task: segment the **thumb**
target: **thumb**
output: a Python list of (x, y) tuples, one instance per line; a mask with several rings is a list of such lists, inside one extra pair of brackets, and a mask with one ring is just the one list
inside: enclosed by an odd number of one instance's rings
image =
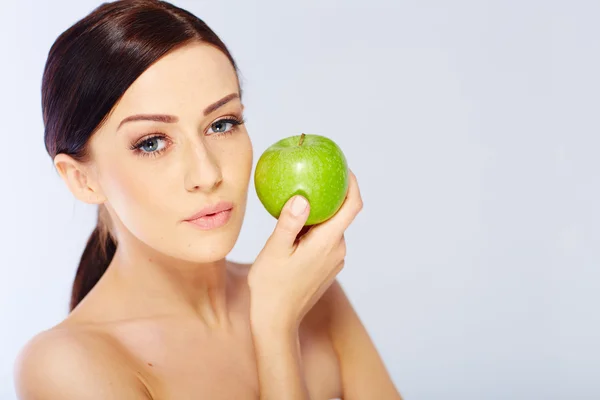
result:
[(287, 201), (283, 208), (279, 217), (273, 233), (269, 239), (268, 246), (276, 251), (279, 249), (292, 249), (296, 238), (305, 224), (309, 214), (310, 206), (307, 200), (302, 195), (296, 195)]

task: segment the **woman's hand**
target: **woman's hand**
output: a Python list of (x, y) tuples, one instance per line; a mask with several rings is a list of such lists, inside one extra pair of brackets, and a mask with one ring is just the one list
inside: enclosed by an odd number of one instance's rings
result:
[(309, 214), (309, 206), (303, 197), (295, 196), (286, 203), (279, 218), (273, 233), (250, 269), (248, 279), (250, 290), (250, 320), (257, 364), (260, 400), (306, 400), (311, 398), (305, 381), (300, 352), (298, 329), (302, 319), (329, 287), (343, 267), (346, 251), (344, 232), (362, 208), (362, 201), (354, 174), (349, 170), (349, 190), (343, 205), (332, 218), (310, 229), (298, 240)]
[(302, 196), (295, 196), (288, 201), (283, 209), (273, 233), (249, 271), (248, 281), (251, 292), (251, 319), (254, 324), (267, 325), (273, 328), (296, 331), (302, 319), (324, 293), (344, 266), (346, 251), (344, 232), (361, 210), (363, 205), (355, 175), (349, 170), (349, 189), (343, 205), (332, 218), (310, 229), (299, 239), (297, 238), (307, 219), (310, 206)]

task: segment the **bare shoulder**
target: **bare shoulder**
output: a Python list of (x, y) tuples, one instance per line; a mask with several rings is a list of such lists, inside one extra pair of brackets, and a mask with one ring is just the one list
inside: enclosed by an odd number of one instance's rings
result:
[(352, 314), (354, 311), (339, 281), (335, 279), (309, 313), (307, 317), (330, 330), (335, 328), (335, 326), (344, 315)]
[(322, 297), (320, 303), (320, 312), (326, 320), (332, 343), (339, 360), (342, 377), (343, 394), (345, 399), (358, 399), (369, 398), (401, 400), (401, 396), (395, 386), (379, 352), (339, 281), (335, 280)]
[(14, 376), (18, 398), (22, 400), (34, 399), (38, 400), (51, 399), (106, 399), (110, 398), (151, 399), (144, 385), (115, 346), (111, 345), (110, 341), (101, 334), (72, 328), (56, 327), (36, 335), (21, 350), (15, 363)]

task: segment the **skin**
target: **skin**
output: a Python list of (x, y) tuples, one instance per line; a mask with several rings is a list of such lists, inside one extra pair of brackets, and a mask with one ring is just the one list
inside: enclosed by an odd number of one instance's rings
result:
[[(238, 96), (204, 116), (204, 108), (239, 90), (237, 75), (226, 57), (218, 50), (202, 43), (193, 43), (174, 51), (152, 65), (131, 86), (89, 142), (90, 159), (81, 163), (64, 154), (58, 155), (54, 163), (73, 195), (83, 202), (105, 206), (110, 214), (111, 230), (118, 239), (118, 250), (105, 275), (73, 312), (58, 325), (35, 336), (21, 351), (14, 374), (19, 399), (235, 399), (280, 398), (283, 392), (291, 398), (330, 399), (400, 399), (378, 353), (339, 283), (333, 279), (313, 296), (317, 301), (307, 306), (298, 326), (274, 322), (280, 310), (264, 313), (269, 297), (252, 293), (267, 293), (278, 284), (276, 275), (256, 272), (253, 286), (250, 278), (253, 265), (239, 264), (226, 259), (238, 237), (243, 222), (253, 159), (252, 145), (245, 126), (219, 123), (222, 118), (242, 118), (243, 106)], [(224, 199), (234, 204), (231, 219), (223, 228), (205, 232), (184, 221), (205, 206)], [(160, 131), (166, 139), (151, 144), (144, 149), (165, 148), (158, 156), (145, 156), (130, 149), (131, 144)], [(166, 114), (178, 117), (178, 122), (136, 121), (120, 125), (123, 118), (139, 114)], [(262, 256), (261, 271), (266, 271), (266, 256)]]

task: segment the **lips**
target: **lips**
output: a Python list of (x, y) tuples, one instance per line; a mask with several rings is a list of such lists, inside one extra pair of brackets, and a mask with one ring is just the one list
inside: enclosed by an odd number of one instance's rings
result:
[(186, 222), (202, 230), (210, 230), (222, 227), (227, 224), (231, 217), (232, 211), (231, 209), (218, 212), (213, 214), (209, 214), (196, 219), (191, 220)]
[(192, 221), (197, 220), (201, 218), (209, 216), (213, 216), (224, 211), (231, 210), (233, 206), (233, 203), (225, 201), (222, 201), (215, 204), (205, 207), (190, 217), (185, 220), (188, 221)]

